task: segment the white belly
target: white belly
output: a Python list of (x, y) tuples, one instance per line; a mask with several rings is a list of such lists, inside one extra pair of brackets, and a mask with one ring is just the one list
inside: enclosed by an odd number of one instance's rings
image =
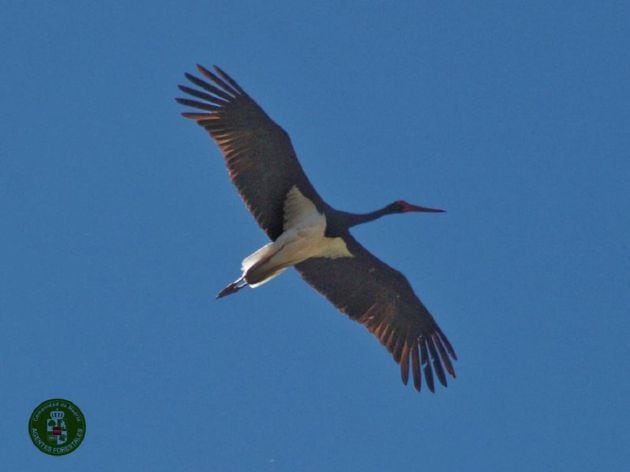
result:
[(353, 257), (342, 238), (330, 238), (324, 236), (326, 228), (326, 217), (317, 211), (313, 203), (301, 194), (297, 187), (293, 187), (289, 192), (284, 207), (284, 232), (273, 242), (266, 245), (243, 260), (242, 264), (243, 276), (251, 287), (256, 287), (263, 284), (279, 274), (287, 268), (313, 257), (326, 257), (330, 258), (345, 257)]

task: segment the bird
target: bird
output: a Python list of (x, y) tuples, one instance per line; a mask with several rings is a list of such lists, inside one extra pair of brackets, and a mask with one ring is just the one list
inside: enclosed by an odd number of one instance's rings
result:
[(441, 213), (445, 210), (411, 204), (403, 200), (398, 200), (370, 213), (358, 214), (335, 209), (320, 197), (301, 166), (288, 134), (257, 104), (233, 78), (216, 65), (213, 71), (197, 64), (198, 75), (184, 73), (189, 85), (177, 86), (186, 96), (175, 100), (190, 110), (181, 113), (183, 117), (194, 121), (208, 132), (222, 152), (230, 178), (252, 215), (271, 241), (242, 261), (240, 277), (220, 291), (217, 298), (233, 294), (246, 287), (256, 288), (276, 277), (289, 267), (295, 267), (305, 281), (351, 319), (362, 324), (385, 346), (399, 366), (402, 381), (406, 386), (411, 372), (415, 389), (420, 393), (423, 380), (430, 391), (435, 392), (434, 374), (443, 386), (447, 386), (446, 373), (456, 378), (453, 362), (458, 359), (453, 347), (428, 310), (418, 297), (404, 275), (380, 260), (360, 244), (349, 232), (352, 227), (392, 214), (417, 212)]

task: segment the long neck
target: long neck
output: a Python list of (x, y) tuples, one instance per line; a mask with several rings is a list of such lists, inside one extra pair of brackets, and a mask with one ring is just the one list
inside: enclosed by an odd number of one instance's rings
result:
[(392, 213), (391, 209), (387, 207), (368, 213), (362, 214), (358, 214), (343, 212), (344, 220), (347, 226), (350, 227), (369, 222), (377, 219), (388, 214)]

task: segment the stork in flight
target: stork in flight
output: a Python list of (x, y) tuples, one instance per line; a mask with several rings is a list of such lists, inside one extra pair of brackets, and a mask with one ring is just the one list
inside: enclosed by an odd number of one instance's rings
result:
[(351, 227), (374, 220), (388, 214), (412, 212), (442, 212), (442, 210), (415, 205), (399, 200), (371, 213), (355, 214), (334, 209), (321, 198), (302, 169), (287, 133), (271, 119), (259, 105), (225, 72), (215, 66), (215, 73), (199, 65), (197, 69), (206, 81), (186, 72), (185, 76), (196, 88), (180, 85), (179, 89), (193, 98), (176, 98), (177, 102), (200, 111), (181, 113), (185, 117), (194, 120), (207, 131), (221, 149), (232, 181), (255, 219), (272, 241), (242, 261), (242, 276), (218, 293), (219, 298), (236, 292), (246, 286), (259, 287), (293, 265), (308, 283), (352, 319), (361, 323), (380, 340), (400, 365), (402, 381), (407, 385), (410, 367), (416, 390), (421, 390), (423, 372), (427, 387), (434, 393), (434, 372), (442, 385), (447, 386), (445, 370), (454, 378), (455, 373), (451, 360), (458, 359), (449, 341), (403, 275), (378, 259), (357, 242), (349, 231)]

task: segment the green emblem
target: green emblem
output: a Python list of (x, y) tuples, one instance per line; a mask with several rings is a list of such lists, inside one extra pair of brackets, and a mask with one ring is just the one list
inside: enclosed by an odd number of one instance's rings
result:
[(35, 408), (29, 420), (28, 429), (31, 439), (36, 447), (43, 452), (50, 455), (64, 455), (73, 451), (80, 445), (84, 438), (86, 430), (85, 419), (80, 409), (70, 401), (62, 399), (52, 399), (44, 402)]

